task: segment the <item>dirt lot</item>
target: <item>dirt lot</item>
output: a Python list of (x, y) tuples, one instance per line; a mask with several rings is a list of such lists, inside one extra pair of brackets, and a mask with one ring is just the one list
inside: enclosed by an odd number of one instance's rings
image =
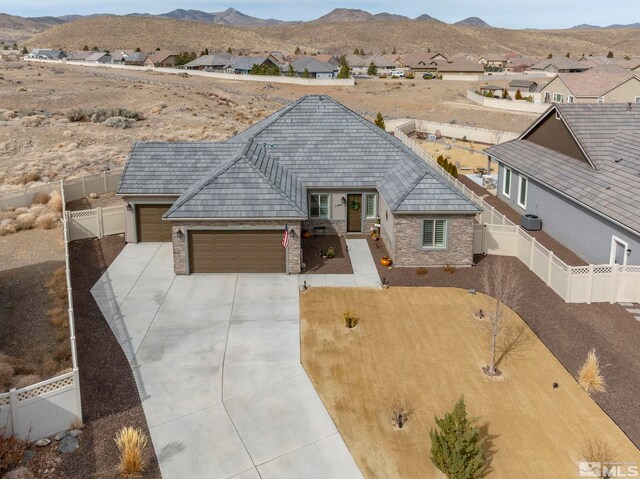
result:
[[(458, 140), (453, 142), (449, 139), (445, 139), (434, 142), (414, 139), (424, 151), (426, 151), (432, 158), (436, 159), (441, 155), (448, 159), (449, 162), (455, 164), (459, 162), (462, 168), (457, 169), (460, 175), (470, 173), (474, 171), (478, 168), (486, 168), (487, 162), (487, 157), (483, 154), (483, 150), (489, 146), (471, 142), (465, 142)], [(492, 167), (492, 173), (496, 172)]]
[[(0, 351), (14, 358), (16, 362), (10, 361), (15, 368), (14, 381), (18, 381), (22, 376), (25, 383), (0, 384), (0, 391), (10, 386), (22, 387), (52, 376), (69, 366), (66, 356), (60, 361), (54, 358), (57, 344), (68, 341), (68, 336), (56, 339), (57, 330), (46, 313), (56, 306), (52, 295), (46, 285), (54, 273), (64, 267), (64, 250), (61, 227), (48, 230), (33, 229), (6, 236), (0, 237), (0, 338)], [(61, 317), (66, 317), (66, 311), (62, 307)], [(58, 280), (64, 282), (64, 275)], [(61, 288), (67, 289), (63, 283)]]
[[(505, 327), (511, 331), (513, 340), (499, 343), (499, 366), (505, 377), (501, 380), (487, 380), (480, 368), (487, 363), (489, 336), (482, 322), (468, 314), (486, 301), (484, 295), (469, 295), (466, 290), (451, 288), (396, 288), (385, 290), (313, 288), (301, 295), (301, 327), (303, 364), (365, 476), (369, 478), (405, 477), (435, 477), (435, 469), (428, 459), (430, 429), (434, 427), (434, 415), (441, 417), (451, 409), (460, 396), (464, 396), (470, 416), (481, 416), (480, 426), (492, 445), (490, 478), (534, 477), (531, 471), (554, 470), (559, 477), (577, 477), (577, 461), (583, 458), (581, 450), (587, 437), (600, 436), (617, 445), (617, 460), (638, 461), (640, 454), (631, 442), (578, 384), (517, 315), (509, 311)], [(398, 400), (412, 403), (414, 411), (405, 429), (397, 430), (390, 421), (390, 404)], [(361, 320), (354, 330), (347, 330), (341, 317), (345, 311), (353, 311)]]
[[(285, 104), (305, 94), (328, 94), (360, 113), (372, 117), (379, 111), (388, 117), (412, 117), (445, 122), (456, 121), (461, 124), (519, 132), (532, 121), (532, 115), (486, 110), (466, 100), (465, 92), (476, 85), (462, 82), (428, 80), (358, 80), (355, 87), (313, 87), (219, 80), (197, 77), (184, 77), (153, 72), (144, 72), (68, 65), (19, 62), (4, 62), (0, 77), (0, 179), (0, 192), (16, 188), (21, 183), (94, 173), (103, 169), (122, 166), (134, 142), (138, 140), (185, 141), (213, 141), (225, 139), (280, 108)], [(126, 129), (109, 127), (88, 121), (70, 122), (66, 114), (76, 108), (122, 108), (141, 113), (145, 119)]]

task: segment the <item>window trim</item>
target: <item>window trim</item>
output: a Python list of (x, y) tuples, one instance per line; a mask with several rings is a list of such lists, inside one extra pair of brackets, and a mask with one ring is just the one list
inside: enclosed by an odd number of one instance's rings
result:
[[(520, 175), (518, 182), (518, 195), (516, 201), (518, 206), (526, 210), (527, 201), (528, 197), (528, 189), (529, 181), (527, 177)], [(525, 193), (524, 201), (525, 202), (521, 203), (522, 191), (522, 186), (525, 182), (524, 194)]]
[(623, 264), (618, 266), (626, 266), (628, 257), (627, 252), (629, 248), (629, 243), (616, 236), (614, 234), (612, 237), (609, 264), (613, 265), (618, 263), (615, 263), (616, 247), (616, 243), (621, 245), (624, 249), (623, 256)]
[[(319, 219), (326, 220), (331, 219), (331, 195), (328, 193), (310, 193), (309, 196), (309, 206), (308, 213), (310, 219)], [(315, 196), (319, 197), (318, 198), (318, 216), (313, 216), (311, 208), (311, 198)], [(321, 213), (321, 204), (320, 197), (327, 197), (327, 215), (322, 217)]]
[(573, 95), (569, 95), (568, 98), (568, 103), (573, 104), (575, 100), (575, 97)]
[[(564, 101), (564, 94), (555, 92), (553, 94), (554, 103), (563, 103)], [(559, 100), (556, 100), (556, 98), (559, 98)]]
[[(422, 250), (433, 251), (444, 251), (448, 250), (449, 231), (449, 227), (450, 223), (449, 218), (433, 217), (431, 218), (427, 217), (422, 219), (421, 223), (420, 244)], [(425, 239), (424, 235), (425, 229), (425, 222), (432, 221), (434, 222), (434, 246), (429, 246), (425, 244)], [(435, 246), (435, 225), (437, 221), (444, 221), (444, 244), (441, 246)]]
[(640, 104), (640, 96), (636, 96), (634, 102), (634, 103), (639, 104)]
[[(512, 175), (512, 170), (509, 168), (507, 168), (506, 165), (503, 169), (504, 173), (502, 189), (502, 193), (506, 198), (510, 198), (511, 191)], [(508, 182), (507, 179), (507, 175), (508, 177)], [(508, 192), (507, 189), (507, 185), (508, 187)]]
[[(368, 219), (373, 219), (377, 218), (378, 206), (377, 198), (377, 194), (373, 193), (365, 193), (365, 218)], [(368, 215), (368, 205), (369, 197), (373, 197), (373, 214), (372, 216)]]
[(605, 98), (604, 96), (600, 96), (599, 98), (598, 96), (597, 102), (600, 103), (605, 103)]

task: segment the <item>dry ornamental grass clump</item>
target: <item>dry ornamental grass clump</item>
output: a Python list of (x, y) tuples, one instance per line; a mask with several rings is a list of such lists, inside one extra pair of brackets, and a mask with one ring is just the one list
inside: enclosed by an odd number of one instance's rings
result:
[(0, 388), (5, 387), (9, 384), (13, 377), (15, 373), (15, 369), (9, 364), (1, 361), (0, 366)]
[(588, 352), (587, 358), (583, 364), (578, 374), (578, 381), (580, 385), (586, 392), (590, 394), (593, 392), (606, 392), (606, 387), (604, 379), (600, 371), (600, 366), (599, 361), (594, 348)]
[(37, 228), (44, 229), (52, 229), (56, 227), (59, 221), (59, 219), (56, 213), (51, 212), (38, 216), (33, 225)]
[(5, 219), (7, 220), (0, 221), (0, 236), (3, 236), (15, 233), (17, 230), (15, 220), (9, 219)]
[(40, 192), (35, 194), (32, 203), (35, 205), (46, 205), (50, 199), (50, 195), (42, 192)]
[(34, 214), (30, 213), (24, 213), (17, 216), (15, 221), (17, 230), (27, 230), (32, 228), (35, 222), (36, 218)]
[(123, 427), (116, 435), (115, 441), (119, 451), (120, 462), (118, 468), (123, 475), (127, 475), (135, 477), (139, 477), (144, 470), (146, 459), (144, 450), (147, 444), (148, 440), (145, 434), (139, 429), (131, 427)]
[(606, 463), (615, 461), (617, 448), (612, 446), (606, 439), (600, 436), (595, 436), (586, 439), (584, 445), (580, 451), (581, 459), (586, 462), (590, 463), (591, 469), (589, 470), (580, 470), (581, 473), (585, 472), (593, 474), (593, 477), (598, 477), (602, 478), (609, 477), (602, 468), (602, 463)]
[(58, 192), (54, 190), (50, 195), (50, 199), (48, 203), (47, 204), (49, 208), (51, 211), (61, 213), (62, 211), (62, 198), (59, 192)]

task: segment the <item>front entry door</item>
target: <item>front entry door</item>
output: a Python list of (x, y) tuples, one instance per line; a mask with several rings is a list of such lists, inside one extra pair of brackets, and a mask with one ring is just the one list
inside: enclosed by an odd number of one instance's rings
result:
[(358, 233), (362, 232), (362, 195), (358, 194), (349, 194), (347, 204), (347, 232), (351, 232)]

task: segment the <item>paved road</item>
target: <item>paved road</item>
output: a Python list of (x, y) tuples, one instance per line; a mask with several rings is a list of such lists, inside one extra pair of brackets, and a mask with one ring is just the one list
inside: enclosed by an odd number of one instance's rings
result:
[[(158, 243), (128, 244), (94, 287), (92, 293), (130, 361), (139, 389), (152, 440), (164, 478), (234, 478), (238, 479), (335, 478), (346, 479), (363, 477), (300, 363), (298, 276), (243, 274), (174, 276), (172, 269), (171, 245)], [(373, 283), (377, 281), (365, 265), (359, 283)], [(360, 249), (360, 259), (366, 256), (361, 244)], [(355, 286), (357, 274), (351, 280)]]

